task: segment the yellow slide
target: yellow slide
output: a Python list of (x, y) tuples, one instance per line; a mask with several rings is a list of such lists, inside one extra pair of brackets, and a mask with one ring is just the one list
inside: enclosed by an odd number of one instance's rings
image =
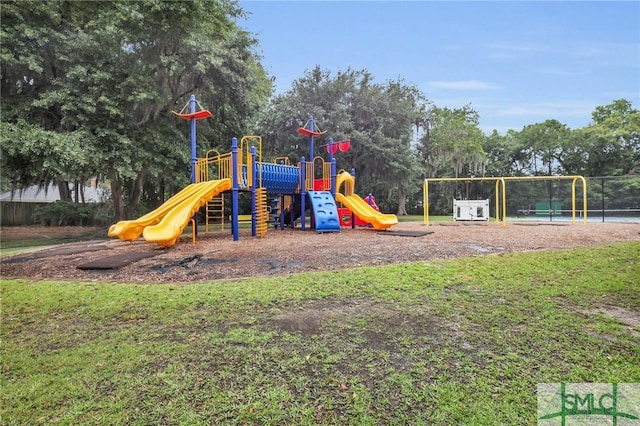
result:
[[(354, 177), (350, 173), (343, 171), (336, 176), (336, 201), (341, 203), (359, 218), (364, 221), (372, 224), (373, 228), (377, 230), (382, 230), (398, 223), (396, 215), (390, 214), (383, 214), (377, 211), (359, 196), (353, 192), (355, 181)], [(343, 184), (345, 185), (344, 194), (352, 194), (347, 196), (339, 192)]]
[(207, 182), (201, 182), (203, 183), (191, 184), (187, 186), (156, 209), (134, 220), (128, 220), (120, 221), (109, 228), (108, 237), (119, 237), (121, 240), (130, 241), (138, 239), (142, 233), (145, 227), (156, 224), (172, 209), (188, 198), (204, 186)]
[(230, 179), (223, 179), (204, 182), (201, 187), (176, 205), (156, 224), (144, 228), (143, 233), (145, 240), (156, 243), (162, 246), (172, 246), (181, 235), (190, 218), (204, 205), (214, 197), (220, 193), (230, 190), (232, 186)]
[(384, 214), (377, 211), (356, 194), (346, 196), (340, 193), (336, 193), (336, 201), (341, 203), (362, 220), (371, 223), (374, 229), (379, 230), (387, 229), (389, 227), (398, 223), (396, 215), (390, 214)]

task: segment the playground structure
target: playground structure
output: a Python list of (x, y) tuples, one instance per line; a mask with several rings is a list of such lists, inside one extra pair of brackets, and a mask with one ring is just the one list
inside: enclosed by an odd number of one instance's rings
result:
[[(129, 241), (136, 240), (142, 235), (146, 241), (166, 247), (173, 246), (183, 233), (187, 225), (192, 225), (192, 241), (196, 241), (197, 226), (196, 214), (202, 207), (206, 207), (206, 231), (211, 221), (224, 223), (225, 209), (223, 194), (231, 192), (231, 231), (235, 242), (239, 239), (239, 223), (240, 219), (239, 208), (239, 192), (249, 192), (251, 196), (251, 236), (264, 236), (271, 225), (282, 230), (286, 225), (293, 226), (299, 218), (301, 230), (307, 230), (306, 212), (310, 211), (311, 227), (318, 232), (339, 232), (343, 223), (348, 222), (355, 228), (355, 218), (377, 230), (384, 230), (398, 223), (395, 215), (381, 213), (353, 192), (355, 181), (352, 173), (344, 171), (337, 172), (334, 155), (337, 145), (341, 151), (348, 149), (349, 141), (334, 142), (332, 138), (327, 139), (328, 162), (319, 156), (314, 156), (314, 139), (325, 134), (317, 129), (312, 116), (304, 126), (298, 129), (298, 133), (309, 137), (309, 162), (303, 156), (297, 165), (290, 165), (288, 159), (282, 159), (277, 163), (262, 162), (262, 138), (258, 136), (244, 136), (239, 140), (234, 137), (231, 141), (231, 152), (222, 154), (212, 149), (202, 159), (196, 156), (196, 120), (212, 117), (208, 110), (196, 110), (195, 96), (191, 94), (189, 113), (185, 113), (186, 107), (176, 115), (190, 122), (191, 146), (191, 183), (156, 209), (134, 220), (121, 221), (111, 226), (107, 235)], [(346, 222), (338, 213), (338, 203), (352, 213), (352, 220)]]
[[(577, 210), (576, 207), (576, 186), (579, 181), (582, 185), (582, 192), (583, 206), (581, 212), (584, 226), (587, 224), (587, 186), (585, 178), (581, 176), (576, 175), (574, 176), (544, 176), (510, 177), (485, 177), (463, 178), (429, 178), (424, 180), (423, 187), (424, 224), (429, 226), (429, 184), (440, 182), (485, 182), (483, 181), (495, 182), (495, 220), (496, 224), (502, 223), (506, 227), (507, 206), (506, 185), (507, 182), (523, 181), (536, 181), (567, 180), (571, 181), (571, 208), (572, 224), (576, 223)], [(553, 209), (554, 203), (550, 202), (548, 207), (543, 213), (551, 215), (558, 213)], [(472, 220), (472, 214), (467, 214), (468, 219), (456, 219), (457, 207), (456, 200), (454, 200), (454, 220)], [(479, 202), (483, 204), (486, 202), (487, 220), (489, 219), (488, 210), (488, 200), (462, 200)], [(538, 210), (534, 209), (526, 211), (528, 215), (531, 212), (538, 213)], [(471, 205), (477, 208), (476, 204), (472, 203), (464, 207), (471, 207)], [(457, 216), (464, 216), (462, 213)]]

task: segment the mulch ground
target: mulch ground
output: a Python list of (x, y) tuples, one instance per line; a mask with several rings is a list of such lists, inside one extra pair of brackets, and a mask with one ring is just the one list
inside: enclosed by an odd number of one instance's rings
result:
[[(270, 229), (266, 236), (261, 238), (251, 237), (249, 229), (241, 229), (240, 241), (234, 242), (229, 230), (199, 235), (196, 244), (192, 244), (190, 236), (185, 235), (172, 248), (162, 248), (140, 239), (131, 243), (109, 238), (87, 242), (63, 244), (56, 248), (1, 258), (0, 265), (2, 278), (10, 278), (165, 283), (180, 283), (279, 275), (311, 271), (333, 271), (364, 266), (387, 265), (474, 256), (499, 255), (514, 252), (563, 249), (607, 244), (619, 241), (640, 241), (640, 223), (598, 223), (588, 224), (534, 223), (499, 225), (494, 223), (434, 222), (428, 227), (420, 223), (401, 223), (387, 231), (379, 232), (367, 228), (345, 229), (335, 233), (319, 233), (287, 228), (283, 231)], [(3, 237), (7, 229), (2, 229)]]

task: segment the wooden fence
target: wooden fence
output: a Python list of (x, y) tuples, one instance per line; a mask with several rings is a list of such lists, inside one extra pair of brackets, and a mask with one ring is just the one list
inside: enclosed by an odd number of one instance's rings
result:
[(34, 212), (38, 207), (47, 205), (51, 203), (33, 202), (2, 201), (0, 204), (1, 209), (0, 226), (10, 226), (31, 225), (36, 224), (34, 220)]

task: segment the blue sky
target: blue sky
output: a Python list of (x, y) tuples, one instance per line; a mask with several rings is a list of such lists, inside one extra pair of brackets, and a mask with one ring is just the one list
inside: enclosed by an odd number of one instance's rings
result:
[(636, 110), (640, 108), (640, 1), (535, 1), (472, 1), (294, 1), (240, 0), (239, 5), (251, 15), (238, 23), (258, 37), (264, 65), (270, 75), (275, 77), (277, 94), (289, 90), (292, 81), (302, 77), (316, 65), (335, 73), (349, 68), (357, 70), (366, 69), (381, 83), (402, 78), (406, 83), (416, 85), (439, 107), (457, 108), (470, 104), (480, 115), (480, 127), (488, 133), (495, 129), (504, 134), (508, 129), (521, 130), (525, 125), (556, 119), (574, 129), (588, 125), (594, 108), (621, 98), (631, 101)]

